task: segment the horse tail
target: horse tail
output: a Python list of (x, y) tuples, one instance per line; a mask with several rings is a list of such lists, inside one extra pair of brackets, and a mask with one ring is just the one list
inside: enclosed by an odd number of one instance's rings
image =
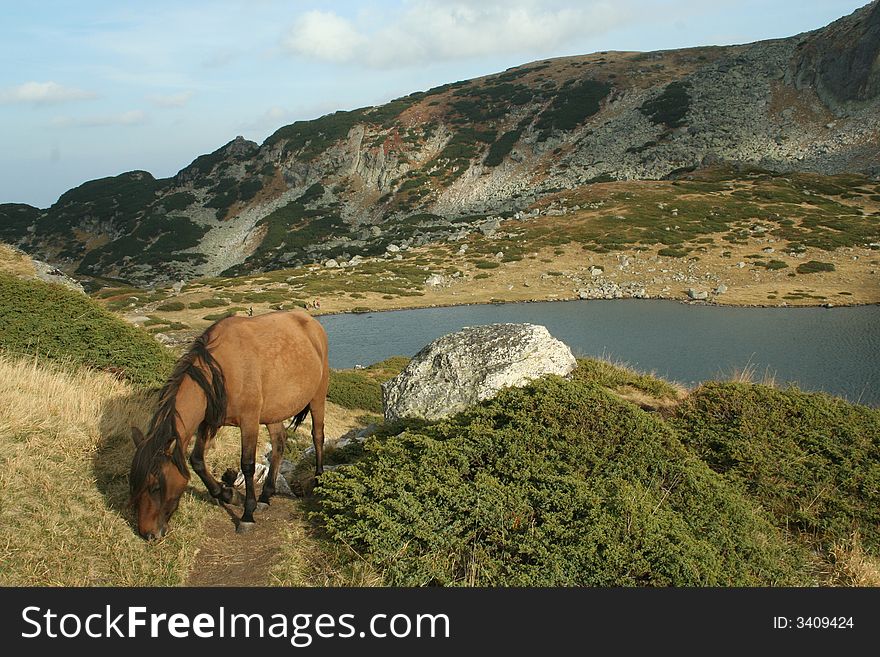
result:
[(292, 418), (290, 425), (288, 426), (288, 430), (296, 431), (296, 430), (304, 420), (310, 409), (310, 405), (307, 405), (305, 408)]

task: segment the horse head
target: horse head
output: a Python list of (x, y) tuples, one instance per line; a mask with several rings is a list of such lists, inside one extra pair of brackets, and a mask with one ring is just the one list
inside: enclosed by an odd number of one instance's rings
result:
[(132, 436), (136, 449), (130, 476), (131, 488), (130, 504), (135, 511), (139, 535), (148, 540), (164, 536), (168, 521), (177, 508), (181, 496), (187, 487), (189, 477), (182, 472), (171, 453), (164, 449), (157, 451), (151, 450), (151, 443), (138, 428), (132, 427)]

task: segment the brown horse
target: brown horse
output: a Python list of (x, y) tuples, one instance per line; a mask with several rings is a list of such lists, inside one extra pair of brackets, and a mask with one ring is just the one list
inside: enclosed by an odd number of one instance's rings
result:
[(158, 407), (145, 436), (133, 426), (132, 434), (136, 447), (130, 474), (131, 505), (135, 508), (140, 536), (150, 539), (163, 536), (170, 516), (174, 513), (190, 478), (185, 456), (192, 434), (197, 436), (189, 461), (209, 492), (217, 501), (229, 503), (233, 497), (232, 487), (217, 482), (206, 467), (203, 454), (219, 428), (225, 424), (241, 428), (241, 470), (247, 483), (244, 510), (236, 531), (245, 532), (254, 527), (253, 512), (258, 508), (253, 481), (259, 424), (266, 424), (272, 441), (272, 460), (259, 500), (267, 506), (274, 490), (286, 438), (283, 420), (293, 417), (295, 427), (311, 412), (316, 459), (316, 476), (322, 473), (324, 412), (329, 379), (327, 338), (322, 326), (309, 315), (299, 312), (278, 312), (254, 317), (229, 317), (216, 323), (198, 337), (186, 355), (181, 358), (161, 392)]

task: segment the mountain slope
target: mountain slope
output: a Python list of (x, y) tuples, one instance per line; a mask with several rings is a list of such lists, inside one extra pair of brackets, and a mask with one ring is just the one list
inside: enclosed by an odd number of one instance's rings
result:
[(390, 244), (423, 244), (433, 229), (441, 238), (474, 229), (488, 215), (512, 216), (553, 193), (613, 179), (660, 179), (681, 170), (722, 161), (751, 163), (772, 171), (880, 173), (880, 101), (877, 60), (880, 7), (876, 1), (825, 28), (791, 38), (737, 46), (696, 48), (652, 53), (607, 52), (535, 62), (497, 74), (414, 93), (381, 106), (337, 113), (282, 127), (260, 145), (237, 138), (211, 154), (201, 156), (172, 178), (157, 180), (142, 170), (89, 182), (67, 192), (47, 211), (16, 204), (0, 205), (0, 237), (82, 274), (145, 284), (223, 273), (244, 274), (333, 258), (381, 256)]

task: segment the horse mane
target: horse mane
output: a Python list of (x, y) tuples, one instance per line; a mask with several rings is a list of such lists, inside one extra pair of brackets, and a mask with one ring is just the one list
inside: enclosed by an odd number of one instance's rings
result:
[(172, 373), (160, 392), (158, 407), (151, 421), (145, 438), (136, 449), (129, 476), (131, 499), (135, 498), (145, 487), (148, 474), (153, 470), (158, 456), (175, 443), (171, 456), (172, 461), (182, 475), (188, 478), (189, 474), (181, 438), (178, 434), (176, 420), (179, 416), (176, 406), (176, 397), (184, 377), (188, 376), (202, 389), (207, 401), (205, 416), (197, 431), (213, 436), (223, 424), (227, 403), (224, 374), (208, 348), (214, 327), (212, 326), (196, 339), (186, 354), (178, 360)]

